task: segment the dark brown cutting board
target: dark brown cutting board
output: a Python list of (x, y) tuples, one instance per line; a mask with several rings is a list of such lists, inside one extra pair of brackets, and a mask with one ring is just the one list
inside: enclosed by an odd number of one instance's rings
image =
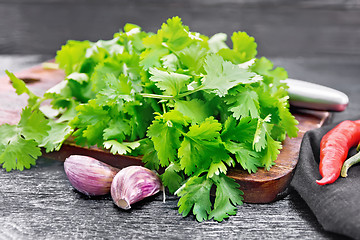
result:
[[(283, 147), (276, 161), (276, 165), (268, 171), (261, 169), (257, 172), (253, 174), (249, 174), (245, 171), (241, 169), (233, 169), (228, 172), (228, 176), (236, 180), (240, 185), (244, 193), (244, 201), (250, 203), (267, 203), (278, 199), (287, 188), (294, 172), (297, 162), (301, 141), (304, 133), (309, 130), (320, 127), (329, 116), (328, 112), (301, 110), (293, 110), (294, 115), (299, 122), (299, 137), (290, 139), (288, 138), (283, 142)], [(59, 152), (50, 153), (44, 155), (50, 158), (62, 161), (67, 157), (73, 154), (79, 154), (91, 156), (117, 167), (121, 168), (131, 165), (143, 165), (140, 158), (118, 155), (114, 155), (105, 150), (84, 148), (77, 146), (68, 141)], [(19, 121), (21, 109), (26, 106), (27, 100), (27, 96), (17, 96), (7, 77), (1, 77), (0, 82), (0, 124), (6, 123), (15, 124)], [(36, 94), (41, 94), (65, 78), (63, 70), (44, 69), (40, 65), (22, 71), (14, 75), (27, 82), (28, 87)]]

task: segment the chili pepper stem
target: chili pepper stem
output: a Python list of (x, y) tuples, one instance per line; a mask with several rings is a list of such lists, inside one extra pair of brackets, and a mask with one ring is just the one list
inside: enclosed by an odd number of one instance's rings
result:
[(347, 159), (344, 163), (341, 170), (341, 176), (343, 177), (347, 177), (347, 173), (349, 168), (353, 165), (357, 163), (360, 163), (360, 152), (358, 152), (358, 153)]

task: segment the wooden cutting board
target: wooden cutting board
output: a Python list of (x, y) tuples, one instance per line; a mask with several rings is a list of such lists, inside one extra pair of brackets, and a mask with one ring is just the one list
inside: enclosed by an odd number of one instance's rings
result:
[[(244, 193), (244, 201), (250, 203), (268, 203), (277, 200), (287, 188), (293, 175), (297, 162), (302, 138), (305, 132), (312, 129), (320, 127), (330, 116), (329, 112), (324, 112), (296, 109), (291, 111), (299, 122), (299, 133), (297, 138), (287, 139), (283, 142), (283, 147), (276, 161), (276, 165), (272, 167), (269, 172), (262, 169), (253, 174), (249, 174), (245, 171), (239, 168), (233, 169), (228, 172), (228, 176), (236, 180), (239, 184)], [(131, 165), (143, 165), (140, 158), (128, 156), (114, 155), (107, 151), (94, 148), (85, 148), (77, 146), (70, 142), (66, 142), (59, 151), (48, 154), (43, 153), (46, 157), (62, 161), (67, 157), (73, 154), (78, 154), (91, 156), (116, 167), (122, 168)], [(18, 97), (7, 76), (0, 78), (0, 124), (6, 123), (15, 124), (19, 121), (22, 108), (27, 105), (27, 97), (23, 95)], [(43, 69), (41, 64), (14, 74), (19, 78), (23, 79), (31, 90), (36, 94), (41, 94), (59, 82), (63, 80), (65, 76), (63, 70)]]

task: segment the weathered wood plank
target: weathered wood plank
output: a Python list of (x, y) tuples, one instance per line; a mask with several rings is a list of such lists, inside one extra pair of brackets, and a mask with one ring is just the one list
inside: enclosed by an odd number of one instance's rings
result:
[(0, 170), (0, 202), (0, 218), (2, 222), (0, 229), (0, 238), (7, 239), (186, 239), (190, 237), (194, 239), (314, 239), (331, 239), (335, 235), (324, 232), (306, 205), (294, 191), (283, 200), (268, 204), (245, 204), (239, 207), (237, 215), (221, 223), (211, 221), (199, 223), (191, 216), (184, 218), (177, 212), (177, 198), (168, 195), (164, 204), (161, 193), (151, 198), (134, 205), (130, 211), (126, 211), (116, 208), (109, 196), (90, 199), (73, 190), (64, 173), (62, 163), (44, 159), (39, 159), (37, 167), (21, 173), (15, 172), (6, 173), (4, 170)]
[(119, 1), (109, 0), (101, 1), (35, 0), (2, 1), (0, 3), (0, 53), (9, 54), (19, 53), (28, 54), (52, 54), (69, 39), (82, 40), (88, 40), (108, 39), (128, 22), (140, 25), (147, 31), (156, 31), (167, 18), (178, 15), (190, 29), (210, 36), (218, 32), (224, 32), (230, 35), (235, 31), (246, 31), (256, 39), (259, 44), (259, 51), (260, 55), (272, 57), (281, 56), (301, 57), (317, 56), (327, 54), (346, 54), (360, 56), (358, 45), (360, 38), (360, 31), (358, 27), (360, 23), (360, 4), (357, 0), (349, 1), (285, 1), (281, 0), (267, 1), (262, 0), (256, 1), (243, 0), (203, 1), (199, 0), (195, 1), (169, 1), (165, 0), (155, 1)]

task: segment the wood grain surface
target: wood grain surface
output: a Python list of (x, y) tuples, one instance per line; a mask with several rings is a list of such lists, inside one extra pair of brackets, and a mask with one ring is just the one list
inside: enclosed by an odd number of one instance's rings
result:
[(278, 201), (270, 204), (244, 204), (239, 207), (237, 215), (221, 223), (210, 221), (198, 223), (192, 215), (184, 219), (177, 211), (177, 198), (168, 194), (164, 203), (161, 193), (132, 206), (131, 211), (125, 211), (118, 208), (113, 204), (110, 196), (95, 198), (88, 198), (73, 189), (66, 178), (61, 162), (41, 158), (36, 167), (22, 173), (14, 172), (7, 173), (0, 169), (1, 195), (0, 193), (0, 218), (2, 222), (0, 229), (0, 239), (100, 239), (216, 239), (338, 239), (333, 235), (324, 231), (309, 210), (307, 206), (294, 191), (282, 201)]
[[(40, 158), (34, 168), (21, 172), (15, 171), (8, 173), (3, 169), (0, 170), (0, 219), (2, 223), (0, 227), (0, 239), (146, 239), (301, 239), (318, 239), (333, 240), (346, 238), (326, 231), (320, 226), (312, 212), (298, 194), (291, 187), (285, 197), (277, 201), (266, 204), (252, 204), (246, 203), (238, 207), (238, 214), (221, 223), (210, 221), (197, 223), (192, 215), (185, 218), (178, 214), (176, 197), (168, 194), (164, 204), (161, 194), (133, 206), (132, 211), (122, 211), (115, 207), (109, 196), (90, 199), (73, 190), (65, 175), (62, 162)], [(341, 118), (350, 118), (360, 111), (360, 105), (355, 103), (360, 102), (360, 85), (357, 76), (360, 76), (360, 59), (356, 60), (346, 57), (330, 58), (283, 58), (271, 59), (277, 64), (285, 67), (293, 78), (314, 80), (313, 82), (330, 86), (346, 92), (350, 98), (350, 104), (345, 112), (335, 113), (331, 121), (336, 121)], [(50, 57), (46, 56), (0, 56), (0, 74), (4, 75), (3, 69), (8, 69), (14, 71), (35, 65)]]
[(236, 31), (245, 31), (256, 38), (260, 55), (270, 57), (311, 57), (329, 54), (346, 54), (359, 57), (360, 53), (358, 45), (360, 38), (360, 32), (358, 27), (360, 23), (360, 4), (358, 0), (333, 0), (329, 1), (313, 0), (220, 0), (140, 0), (134, 1), (126, 0), (0, 0), (0, 53), (7, 54), (52, 54), (69, 39), (86, 40), (110, 39), (114, 33), (124, 26), (128, 22), (142, 26), (145, 31), (156, 31), (167, 18), (178, 15), (190, 29), (210, 36), (218, 32), (223, 32), (229, 35), (229, 41), (232, 33)]

